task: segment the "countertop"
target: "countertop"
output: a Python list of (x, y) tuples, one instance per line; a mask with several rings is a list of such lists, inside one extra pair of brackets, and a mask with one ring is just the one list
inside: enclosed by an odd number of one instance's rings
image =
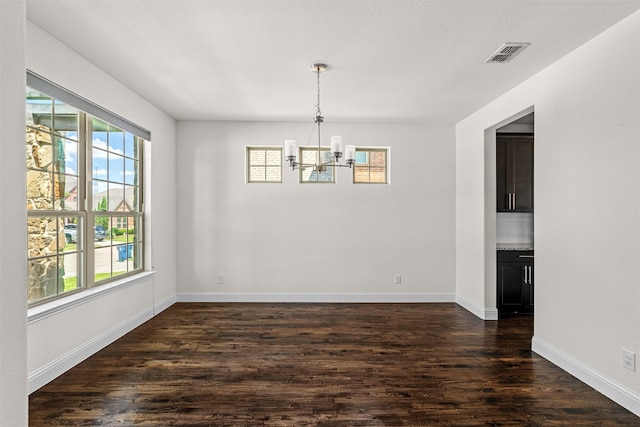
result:
[(495, 248), (499, 251), (506, 250), (520, 250), (525, 251), (534, 250), (534, 247), (532, 243), (497, 243)]

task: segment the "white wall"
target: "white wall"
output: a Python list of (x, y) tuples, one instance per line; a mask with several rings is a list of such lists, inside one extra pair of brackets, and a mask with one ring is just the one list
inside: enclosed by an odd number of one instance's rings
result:
[(26, 301), (26, 226), (19, 226), (26, 223), (25, 194), (26, 179), (24, 157), (24, 145), (18, 142), (24, 140), (25, 48), (25, 1), (0, 1), (0, 184), (0, 259), (0, 424), (10, 426), (27, 425), (27, 392), (26, 383), (27, 373), (26, 354), (27, 350)]
[[(146, 219), (145, 230), (147, 270), (154, 270), (155, 274), (143, 276), (132, 283), (49, 316), (34, 317), (31, 309), (28, 329), (28, 355), (29, 391), (34, 390), (158, 312), (175, 302), (176, 280), (176, 187), (175, 148), (176, 126), (175, 121), (152, 105), (84, 59), (27, 20), (27, 68), (38, 74), (151, 131), (153, 142), (145, 144)], [(22, 101), (15, 108), (24, 112), (24, 92)], [(22, 151), (17, 163), (25, 162)], [(20, 200), (19, 208), (23, 208), (25, 200)], [(20, 114), (23, 129), (24, 113)]]
[(621, 348), (626, 348), (640, 354), (640, 12), (637, 12), (559, 61), (456, 125), (457, 207), (456, 211), (457, 251), (457, 295), (477, 312), (495, 307), (495, 207), (495, 149), (490, 133), (507, 119), (534, 106), (535, 112), (535, 275), (535, 325), (534, 350), (551, 360), (640, 415), (640, 369), (633, 372), (622, 367)]
[[(283, 184), (245, 184), (245, 145), (281, 145), (284, 139), (294, 138), (303, 146), (310, 139), (313, 122), (304, 123), (206, 122), (178, 122), (178, 186), (180, 190), (178, 248), (178, 291), (180, 300), (300, 301), (453, 301), (455, 284), (454, 248), (454, 136), (452, 127), (403, 124), (369, 124), (325, 123), (326, 135), (342, 133), (345, 143), (391, 147), (391, 185), (353, 185), (349, 169), (339, 169), (337, 184), (298, 184), (298, 173), (285, 168)], [(225, 274), (225, 283), (219, 286), (215, 278), (220, 274)], [(394, 284), (394, 274), (402, 274), (402, 285)]]

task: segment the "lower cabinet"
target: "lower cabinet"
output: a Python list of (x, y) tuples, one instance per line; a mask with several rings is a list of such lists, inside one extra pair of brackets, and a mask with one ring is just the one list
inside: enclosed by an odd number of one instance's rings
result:
[(533, 251), (507, 250), (497, 251), (497, 306), (499, 315), (528, 314), (533, 314), (534, 292), (534, 284)]

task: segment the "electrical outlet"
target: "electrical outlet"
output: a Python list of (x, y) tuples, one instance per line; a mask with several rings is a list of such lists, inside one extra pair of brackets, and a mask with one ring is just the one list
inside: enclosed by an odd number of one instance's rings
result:
[(627, 350), (623, 348), (622, 351), (622, 366), (632, 371), (635, 371), (636, 367), (635, 366), (635, 353), (631, 351)]
[(219, 284), (224, 284), (224, 275), (218, 275), (217, 278), (218, 279), (217, 282)]
[(401, 276), (400, 274), (396, 274), (394, 277), (394, 283), (397, 284), (401, 284)]

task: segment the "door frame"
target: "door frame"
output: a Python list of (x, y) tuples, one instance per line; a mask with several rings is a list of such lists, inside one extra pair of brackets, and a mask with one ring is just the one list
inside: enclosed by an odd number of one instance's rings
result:
[(484, 288), (485, 302), (485, 320), (498, 320), (497, 299), (497, 280), (496, 209), (497, 202), (496, 197), (496, 132), (498, 128), (502, 127), (527, 115), (536, 112), (533, 105), (512, 115), (486, 129), (484, 133), (484, 152), (485, 162), (484, 180), (485, 220), (484, 224), (485, 248), (485, 267)]

